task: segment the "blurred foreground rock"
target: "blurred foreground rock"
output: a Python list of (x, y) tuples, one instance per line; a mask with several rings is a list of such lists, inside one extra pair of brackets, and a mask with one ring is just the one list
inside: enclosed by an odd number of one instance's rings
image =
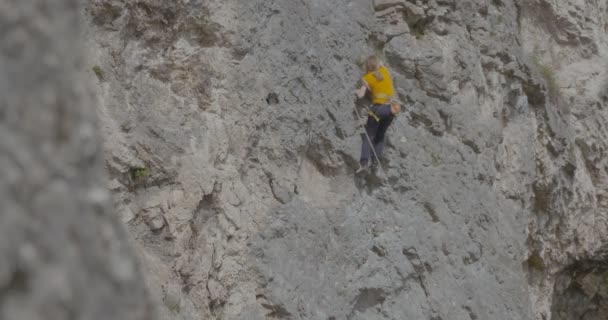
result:
[(11, 0), (0, 3), (0, 145), (0, 320), (61, 320), (65, 319), (100, 320), (117, 319), (146, 320), (155, 318), (135, 256), (128, 242), (124, 228), (112, 213), (103, 166), (101, 142), (97, 133), (94, 99), (84, 77), (82, 44), (79, 40), (79, 7), (77, 1)]

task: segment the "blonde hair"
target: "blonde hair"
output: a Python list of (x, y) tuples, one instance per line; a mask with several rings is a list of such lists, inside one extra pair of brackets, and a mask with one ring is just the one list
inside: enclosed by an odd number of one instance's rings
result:
[(378, 57), (374, 55), (371, 55), (367, 58), (366, 63), (366, 71), (369, 73), (373, 72), (374, 75), (378, 81), (382, 81), (384, 80), (384, 76), (382, 74), (379, 70), (379, 69), (382, 65), (382, 64)]

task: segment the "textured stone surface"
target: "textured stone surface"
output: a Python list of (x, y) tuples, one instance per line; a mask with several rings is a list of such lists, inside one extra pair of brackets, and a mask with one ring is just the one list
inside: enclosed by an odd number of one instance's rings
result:
[[(600, 319), (606, 317), (606, 296), (601, 292), (594, 292), (583, 289), (586, 294), (580, 294), (579, 288), (588, 288), (589, 284), (580, 280), (596, 277), (606, 268), (608, 227), (607, 222), (607, 164), (605, 159), (607, 130), (606, 125), (608, 119), (606, 114), (608, 79), (606, 24), (607, 4), (576, 1), (555, 2), (538, 1), (521, 4), (520, 26), (523, 46), (540, 68), (541, 77), (556, 88), (548, 108), (537, 110), (537, 117), (545, 119), (538, 127), (536, 155), (537, 175), (532, 188), (532, 221), (529, 227), (529, 255), (530, 277), (537, 314), (553, 315), (551, 319)], [(543, 11), (543, 19), (538, 19), (533, 13)]]
[(124, 227), (110, 211), (110, 194), (105, 187), (101, 142), (98, 138), (93, 95), (83, 76), (83, 52), (78, 36), (80, 18), (76, 1), (52, 1), (24, 0), (0, 2), (0, 69), (3, 75), (0, 81), (0, 199), (0, 319), (12, 320), (73, 319), (154, 319), (154, 309), (149, 301), (134, 253), (129, 245)]
[[(603, 275), (606, 262), (606, 167), (605, 160), (607, 84), (606, 75), (606, 4), (577, 1), (438, 1), (337, 0), (333, 1), (141, 1), (90, 0), (86, 10), (89, 65), (99, 65), (104, 76), (89, 74), (96, 81), (115, 206), (134, 236), (148, 270), (150, 287), (164, 303), (166, 319), (568, 319), (605, 306), (604, 291), (593, 289), (587, 279)], [(382, 178), (354, 176), (361, 131), (353, 109), (353, 88), (361, 72), (357, 63), (374, 51), (382, 56), (391, 70), (405, 111), (390, 129), (385, 162), (389, 185), (381, 186)], [(584, 300), (571, 284), (581, 283)]]

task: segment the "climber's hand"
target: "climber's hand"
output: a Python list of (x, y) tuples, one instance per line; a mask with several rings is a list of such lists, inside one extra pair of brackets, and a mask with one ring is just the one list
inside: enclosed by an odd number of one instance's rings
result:
[(391, 104), (391, 113), (396, 116), (397, 115), (398, 115), (401, 110), (401, 105), (398, 103), (394, 102), (392, 103)]
[(366, 92), (367, 88), (366, 86), (362, 86), (357, 90), (356, 89), (355, 94), (358, 99), (360, 99), (364, 97)]

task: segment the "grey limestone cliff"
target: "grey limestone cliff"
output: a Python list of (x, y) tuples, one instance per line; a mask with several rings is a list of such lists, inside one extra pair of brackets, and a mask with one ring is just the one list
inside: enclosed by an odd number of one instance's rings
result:
[[(90, 0), (86, 7), (88, 54), (91, 80), (96, 81), (114, 206), (134, 238), (148, 274), (149, 285), (163, 305), (163, 317), (170, 319), (606, 319), (606, 205), (606, 108), (608, 100), (606, 3), (601, 1), (497, 0), (438, 0), (231, 1)], [(371, 52), (380, 55), (392, 71), (404, 111), (391, 127), (384, 165), (389, 184), (370, 176), (354, 176), (362, 131), (354, 111), (353, 88), (361, 74), (360, 61)]]

